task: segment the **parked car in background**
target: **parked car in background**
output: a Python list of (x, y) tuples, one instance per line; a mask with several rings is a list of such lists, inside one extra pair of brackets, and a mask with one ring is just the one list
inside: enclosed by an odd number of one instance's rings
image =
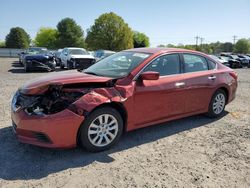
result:
[(54, 55), (56, 63), (56, 66), (59, 66), (61, 61), (60, 57), (61, 55), (61, 53), (63, 49), (58, 49), (55, 53)]
[(215, 60), (223, 64), (224, 65), (229, 67), (230, 66), (228, 60), (224, 59), (219, 56), (219, 57), (215, 55), (210, 55), (208, 56)]
[(237, 54), (231, 55), (234, 56), (232, 57), (240, 61), (243, 68), (244, 67), (248, 67), (249, 66), (249, 62), (245, 57), (241, 57)]
[(231, 68), (242, 68), (241, 62), (238, 60), (231, 58), (233, 57), (223, 56), (219, 56), (219, 58), (224, 60), (228, 62), (228, 63), (227, 67), (228, 66)]
[(95, 55), (94, 55), (96, 59), (96, 61), (98, 61), (111, 55), (115, 54), (117, 52), (106, 50), (97, 50), (96, 52), (95, 50)]
[(61, 61), (60, 66), (61, 69), (67, 68), (68, 69), (76, 69), (74, 68), (81, 69), (85, 69), (94, 64), (96, 61), (94, 57), (88, 53), (85, 49), (81, 48), (76, 48), (70, 47), (72, 48), (64, 48), (61, 53), (60, 58)]
[(241, 67), (248, 67), (249, 66), (249, 62), (246, 58), (242, 58), (240, 57), (236, 54), (222, 54), (221, 56), (231, 57), (229, 58), (239, 61), (241, 65)]
[(225, 106), (235, 98), (237, 86), (237, 75), (234, 71), (211, 58), (203, 53), (184, 49), (158, 48), (138, 48), (119, 52), (113, 55), (101, 60), (82, 72), (78, 71), (53, 74), (29, 82), (19, 89), (14, 96), (11, 105), (11, 116), (13, 124), (13, 129), (19, 141), (40, 146), (52, 148), (67, 148), (74, 147), (79, 143), (89, 151), (101, 151), (109, 148), (117, 143), (123, 132), (193, 115), (206, 113), (208, 116), (217, 118), (223, 115)]
[[(246, 59), (248, 61), (248, 65), (246, 62), (245, 65), (246, 66), (249, 68), (250, 68), (250, 57), (246, 55), (240, 54), (237, 55), (237, 56), (242, 59)], [(244, 64), (243, 63), (243, 65), (244, 65)]]
[(29, 48), (27, 51), (29, 52), (24, 56), (23, 61), (24, 68), (25, 72), (28, 72), (36, 70), (41, 70), (54, 71), (55, 69), (56, 64), (55, 59), (52, 53), (51, 53), (45, 48)]
[(19, 57), (19, 61), (21, 65), (25, 65), (23, 64), (25, 56), (27, 55), (31, 55), (40, 54), (46, 52), (47, 54), (47, 51), (48, 53), (47, 48), (41, 47), (29, 47), (29, 48), (25, 50), (26, 51), (20, 53), (19, 55), (18, 53)]
[(94, 57), (95, 56), (95, 52), (93, 51), (88, 51), (88, 53)]

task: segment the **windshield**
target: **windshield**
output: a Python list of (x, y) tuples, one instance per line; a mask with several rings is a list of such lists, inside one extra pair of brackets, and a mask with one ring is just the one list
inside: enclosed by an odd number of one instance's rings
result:
[(115, 78), (118, 78), (126, 76), (135, 68), (151, 55), (151, 54), (144, 53), (132, 52), (123, 51), (112, 55), (106, 58), (99, 61), (84, 71), (85, 73), (90, 74)]
[(45, 48), (29, 48), (27, 51), (28, 54), (43, 54), (47, 53), (47, 49)]
[(73, 49), (69, 51), (69, 54), (74, 55), (87, 55), (88, 54), (85, 50), (79, 49)]

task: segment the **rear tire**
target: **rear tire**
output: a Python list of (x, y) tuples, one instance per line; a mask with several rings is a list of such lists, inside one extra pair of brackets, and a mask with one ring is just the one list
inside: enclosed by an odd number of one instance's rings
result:
[(93, 152), (97, 152), (109, 149), (111, 147), (118, 142), (122, 134), (123, 128), (123, 120), (119, 112), (113, 108), (109, 107), (102, 107), (92, 112), (84, 121), (80, 129), (79, 139), (80, 143), (83, 147), (89, 151)]
[(207, 116), (211, 117), (212, 118), (216, 118), (221, 117), (224, 112), (225, 107), (227, 99), (227, 96), (224, 90), (220, 89), (216, 91), (213, 96), (210, 102), (209, 106), (209, 110), (207, 114)]

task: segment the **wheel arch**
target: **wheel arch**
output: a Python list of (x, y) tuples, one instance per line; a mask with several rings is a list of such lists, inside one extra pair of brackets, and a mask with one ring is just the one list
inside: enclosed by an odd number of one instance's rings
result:
[(227, 88), (223, 86), (221, 87), (219, 87), (215, 92), (219, 90), (223, 90), (225, 92), (226, 96), (226, 104), (228, 104), (229, 95), (229, 91), (228, 88)]
[[(92, 113), (96, 110), (100, 108), (106, 107), (110, 107), (113, 108), (118, 111), (118, 112), (121, 116), (123, 121), (123, 133), (125, 133), (127, 129), (127, 111), (125, 107), (122, 103), (116, 102), (112, 102), (108, 103), (103, 103), (98, 106), (97, 106), (88, 113), (85, 117), (85, 119)], [(76, 143), (79, 145), (80, 142), (79, 141), (80, 131), (82, 124), (83, 126), (83, 121), (80, 127), (79, 125), (79, 127), (77, 133)]]

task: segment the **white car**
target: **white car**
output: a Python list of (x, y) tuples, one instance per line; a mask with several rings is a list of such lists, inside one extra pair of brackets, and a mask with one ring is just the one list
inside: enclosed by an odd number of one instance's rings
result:
[(96, 61), (94, 57), (88, 53), (85, 49), (81, 48), (75, 48), (71, 47), (73, 48), (64, 48), (61, 53), (60, 58), (61, 62), (60, 63), (60, 68), (62, 69), (66, 68), (69, 69), (76, 69), (74, 68), (81, 69), (85, 69), (94, 64)]

